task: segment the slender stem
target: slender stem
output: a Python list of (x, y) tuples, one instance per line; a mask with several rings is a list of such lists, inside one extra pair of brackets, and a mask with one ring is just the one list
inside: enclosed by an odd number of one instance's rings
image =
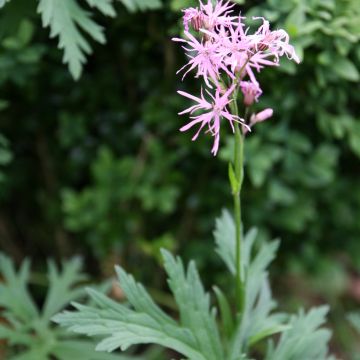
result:
[[(242, 238), (241, 205), (241, 198), (240, 198), (243, 179), (243, 155), (244, 139), (238, 123), (235, 123), (235, 136), (234, 159), (233, 161), (234, 173), (236, 181), (236, 187), (232, 186), (233, 192), (232, 190), (234, 205), (234, 213), (236, 234), (235, 249), (236, 275), (235, 273), (236, 289), (236, 297), (238, 312), (242, 314), (245, 304), (245, 293), (244, 278), (242, 262)], [(233, 95), (233, 100), (231, 103), (231, 110), (234, 115), (238, 115), (237, 97), (238, 91), (236, 88)]]
[(237, 191), (233, 192), (234, 207), (236, 238), (235, 261), (236, 259), (236, 296), (238, 307), (239, 313), (242, 313), (245, 303), (243, 267), (242, 266), (242, 236), (241, 213), (241, 201), (240, 197), (243, 178), (243, 138), (238, 124), (236, 124), (235, 131), (234, 163), (234, 168), (235, 176), (237, 180), (239, 185)]

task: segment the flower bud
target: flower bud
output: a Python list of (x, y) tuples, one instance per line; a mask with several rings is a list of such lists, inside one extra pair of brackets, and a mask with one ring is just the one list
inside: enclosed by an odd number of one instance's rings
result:
[(258, 101), (259, 96), (262, 94), (262, 91), (257, 83), (255, 83), (248, 81), (241, 81), (240, 83), (240, 87), (244, 97), (243, 101), (245, 106), (247, 107), (251, 106), (254, 102), (254, 101)]
[(200, 28), (204, 27), (204, 14), (196, 8), (191, 8), (184, 10), (184, 14), (183, 18), (184, 26), (186, 31), (189, 31), (189, 22), (191, 26), (196, 32), (200, 32)]
[(259, 122), (262, 122), (266, 120), (271, 117), (272, 117), (273, 113), (273, 109), (269, 108), (267, 108), (260, 112), (251, 116), (250, 123), (251, 126)]

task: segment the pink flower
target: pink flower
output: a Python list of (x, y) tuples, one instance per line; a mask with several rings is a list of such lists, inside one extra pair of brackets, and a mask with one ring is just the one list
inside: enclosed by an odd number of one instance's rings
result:
[[(289, 44), (289, 36), (284, 29), (271, 31), (269, 22), (263, 18), (252, 18), (263, 20), (255, 33), (250, 34), (244, 23), (244, 17), (239, 16), (233, 16), (233, 5), (228, 1), (199, 0), (200, 8), (189, 8), (184, 10), (184, 23), (185, 35), (184, 39), (175, 38), (174, 41), (181, 42), (189, 60), (178, 72), (184, 71), (183, 79), (191, 70), (195, 70), (195, 78), (202, 77), (208, 88), (216, 87), (214, 96), (207, 91), (212, 100), (205, 99), (202, 92), (199, 98), (184, 92), (178, 93), (196, 102), (193, 105), (179, 114), (192, 113), (202, 111), (200, 115), (191, 116), (191, 121), (179, 130), (185, 131), (198, 124), (199, 128), (193, 138), (194, 141), (205, 126), (214, 137), (213, 154), (217, 154), (220, 138), (220, 123), (222, 119), (228, 120), (234, 132), (234, 121), (241, 123), (245, 134), (254, 124), (265, 120), (272, 116), (272, 109), (267, 109), (252, 115), (247, 126), (237, 113), (232, 114), (228, 106), (234, 96), (242, 92), (244, 105), (248, 107), (258, 100), (262, 92), (256, 77), (266, 66), (279, 66), (280, 57), (286, 55), (291, 61), (300, 62), (293, 46)], [(189, 32), (190, 23), (193, 30), (197, 32), (196, 37)]]
[(180, 69), (177, 73), (181, 72), (183, 69), (188, 68), (186, 72), (184, 73), (183, 78), (187, 75), (187, 73), (194, 69), (198, 70), (196, 71), (196, 77), (202, 76), (207, 86), (211, 88), (212, 87), (209, 81), (210, 78), (216, 84), (218, 83), (219, 73), (219, 69), (225, 69), (225, 66), (223, 65), (219, 55), (217, 52), (218, 43), (216, 43), (209, 41), (200, 42), (190, 33), (185, 31), (185, 36), (190, 40), (186, 40), (177, 38), (172, 39), (175, 41), (184, 43), (190, 47), (183, 46), (184, 49), (190, 53), (187, 54), (190, 59), (188, 63)]
[(244, 100), (243, 101), (245, 106), (251, 106), (254, 102), (255, 101), (257, 102), (259, 97), (262, 93), (262, 91), (258, 83), (256, 83), (248, 81), (241, 81), (240, 84), (240, 88), (244, 96)]
[(210, 132), (215, 139), (211, 152), (216, 155), (219, 147), (220, 133), (220, 122), (223, 117), (228, 120), (231, 126), (233, 133), (234, 131), (234, 126), (233, 122), (243, 123), (245, 127), (244, 120), (237, 116), (232, 114), (228, 110), (227, 105), (233, 100), (229, 98), (234, 90), (235, 86), (231, 86), (223, 95), (221, 89), (217, 88), (214, 96), (209, 92), (207, 92), (211, 98), (212, 102), (207, 101), (201, 92), (201, 98), (196, 97), (183, 91), (178, 91), (179, 94), (195, 101), (197, 103), (181, 112), (178, 114), (181, 115), (187, 113), (193, 114), (192, 113), (198, 110), (203, 110), (207, 111), (202, 114), (189, 117), (193, 120), (180, 129), (180, 131), (186, 131), (195, 125), (200, 124), (199, 128), (191, 140), (196, 140), (199, 134), (206, 125), (209, 129), (205, 132)]
[(262, 122), (268, 119), (273, 116), (273, 109), (269, 108), (267, 108), (256, 114), (252, 114), (250, 118), (250, 122), (248, 127), (246, 127), (242, 126), (243, 130), (243, 133), (246, 134), (250, 128), (254, 125), (259, 122)]
[(254, 52), (266, 52), (274, 56), (278, 63), (279, 58), (285, 54), (289, 59), (299, 63), (300, 61), (296, 54), (293, 46), (289, 44), (289, 36), (286, 31), (282, 29), (273, 31), (270, 30), (270, 25), (268, 21), (261, 17), (255, 17), (252, 19), (261, 19), (263, 22), (255, 34), (247, 36), (254, 48)]
[(184, 14), (183, 19), (183, 23), (185, 31), (189, 32), (189, 23), (190, 23), (195, 31), (199, 31), (202, 26), (203, 28), (204, 22), (204, 14), (197, 8), (190, 8), (183, 10)]
[(235, 16), (229, 16), (232, 12), (234, 5), (228, 1), (224, 4), (222, 0), (216, 2), (215, 6), (213, 5), (212, 0), (208, 0), (208, 2), (204, 5), (200, 0), (200, 8), (204, 15), (205, 21), (205, 28), (209, 30), (213, 30), (216, 26), (228, 26), (232, 25), (233, 21), (238, 18)]
[(232, 17), (228, 16), (232, 11), (234, 4), (229, 4), (229, 2), (223, 4), (222, 1), (217, 2), (215, 6), (212, 4), (211, 0), (208, 0), (208, 3), (204, 5), (200, 0), (200, 10), (197, 8), (188, 8), (183, 10), (183, 22), (185, 31), (189, 31), (189, 24), (191, 24), (194, 30), (199, 31), (201, 27), (205, 29), (212, 30), (218, 26), (230, 26), (237, 17), (235, 16)]
[(266, 108), (260, 112), (251, 116), (250, 122), (250, 126), (251, 126), (259, 122), (262, 122), (273, 116), (273, 109), (269, 108)]

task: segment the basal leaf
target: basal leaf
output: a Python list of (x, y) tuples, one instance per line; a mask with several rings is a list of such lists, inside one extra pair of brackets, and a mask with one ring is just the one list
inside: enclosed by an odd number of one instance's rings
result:
[(27, 289), (27, 283), (29, 276), (29, 272), (30, 262), (26, 260), (22, 263), (18, 273), (16, 271), (13, 262), (6, 256), (0, 253), (0, 274), (3, 278), (4, 282), (0, 284), (0, 306), (4, 307), (6, 311), (11, 313), (17, 320), (27, 322), (38, 316), (38, 311)]
[(42, 314), (42, 318), (49, 321), (52, 316), (63, 309), (70, 302), (77, 299), (84, 294), (84, 289), (80, 287), (75, 287), (76, 284), (86, 279), (86, 276), (80, 272), (82, 265), (80, 258), (75, 258), (65, 263), (64, 261), (62, 273), (58, 270), (53, 261), (49, 261), (48, 266), (49, 288), (44, 305)]
[(266, 360), (286, 360), (290, 359), (295, 360), (329, 360), (334, 358), (328, 356), (328, 342), (331, 336), (330, 331), (321, 327), (325, 322), (325, 317), (328, 311), (328, 306), (321, 306), (323, 307), (313, 308), (307, 313), (300, 311), (298, 315), (291, 317), (289, 324), (292, 329), (283, 332), (276, 347), (270, 349), (266, 357)]
[[(135, 302), (135, 308), (144, 310), (144, 312), (138, 312), (114, 301), (102, 294), (93, 290), (89, 290), (90, 295), (96, 306), (86, 306), (78, 304), (74, 304), (77, 310), (74, 312), (67, 311), (57, 315), (52, 319), (60, 324), (67, 327), (72, 331), (90, 336), (98, 336), (103, 339), (96, 347), (97, 350), (110, 352), (118, 348), (125, 350), (129, 347), (136, 344), (157, 344), (174, 350), (193, 360), (206, 360), (197, 349), (196, 341), (190, 330), (177, 326), (176, 323), (165, 315), (161, 314), (161, 310), (157, 308), (147, 295), (140, 300)], [(133, 281), (131, 277), (124, 272), (120, 272), (120, 282), (126, 283), (125, 287), (130, 299), (133, 299), (133, 295), (139, 292), (143, 294), (144, 289)], [(150, 307), (148, 307), (149, 313), (147, 313), (146, 301)]]
[(215, 317), (215, 312), (210, 307), (210, 296), (205, 292), (194, 262), (191, 261), (186, 272), (180, 257), (174, 258), (167, 250), (162, 250), (162, 254), (164, 259), (164, 266), (169, 278), (168, 283), (173, 293), (180, 312), (180, 322), (182, 326), (190, 329), (196, 338), (196, 340), (199, 345), (201, 353), (205, 355), (208, 360), (220, 360), (224, 358), (224, 351), (220, 339)]

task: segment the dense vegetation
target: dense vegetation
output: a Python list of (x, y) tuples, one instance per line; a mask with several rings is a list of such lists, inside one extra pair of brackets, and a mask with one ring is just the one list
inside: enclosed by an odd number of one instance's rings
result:
[[(85, 32), (94, 54), (90, 55), (80, 78), (82, 55), (64, 52), (71, 72), (62, 63), (63, 51), (56, 48), (58, 39), (49, 39), (49, 28), (43, 28), (36, 10), (52, 1), (12, 0), (0, 10), (0, 247), (18, 263), (25, 257), (33, 258), (36, 271), (43, 271), (48, 257), (59, 259), (78, 253), (84, 257), (86, 270), (95, 278), (104, 278), (113, 273), (112, 264), (119, 263), (152, 286), (164, 286), (163, 276), (155, 276), (162, 247), (181, 253), (186, 258), (196, 256), (199, 267), (213, 268), (213, 273), (205, 273), (205, 283), (214, 277), (222, 278), (219, 262), (211, 252), (213, 221), (221, 208), (232, 206), (227, 183), (223, 175), (230, 157), (231, 137), (223, 145), (217, 162), (209, 155), (206, 136), (189, 145), (189, 136), (178, 132), (183, 120), (176, 115), (184, 106), (184, 100), (175, 93), (178, 88), (190, 89), (194, 85), (189, 78), (183, 84), (175, 74), (184, 61), (182, 53), (171, 39), (179, 30), (180, 9), (195, 2), (186, 0), (154, 1), (150, 8), (126, 8), (127, 1), (115, 3), (115, 8), (91, 8), (91, 1), (78, 1), (83, 10), (91, 11), (94, 21)], [(278, 262), (274, 265), (275, 287), (286, 307), (293, 308), (294, 302), (304, 304), (329, 302), (332, 307), (330, 317), (335, 333), (334, 349), (345, 359), (356, 359), (355, 335), (347, 324), (345, 313), (355, 308), (360, 300), (360, 243), (360, 189), (359, 185), (360, 155), (359, 71), (360, 63), (360, 8), (357, 0), (264, 0), (246, 2), (243, 6), (248, 15), (264, 15), (277, 25), (288, 31), (302, 59), (300, 67), (285, 61), (279, 71), (268, 71), (263, 76), (265, 105), (275, 108), (274, 118), (255, 130), (256, 136), (249, 135), (246, 151), (247, 167), (246, 190), (243, 202), (246, 209), (245, 226), (257, 225), (264, 239), (278, 237), (282, 239)], [(95, 23), (105, 27), (107, 44), (99, 44), (89, 38), (105, 42), (100, 29), (94, 30)], [(43, 25), (51, 23), (42, 11)]]

